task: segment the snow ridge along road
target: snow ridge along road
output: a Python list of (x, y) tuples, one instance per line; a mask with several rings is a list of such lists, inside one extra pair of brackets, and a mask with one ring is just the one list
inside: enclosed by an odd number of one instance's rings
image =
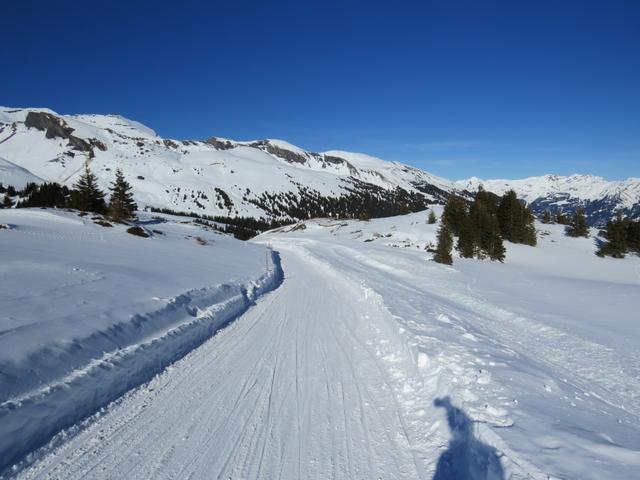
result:
[[(9, 220), (11, 226), (0, 239), (0, 277), (13, 280), (11, 284), (2, 285), (0, 327), (0, 476), (26, 455), (48, 442), (53, 435), (93, 414), (128, 391), (144, 383), (211, 337), (222, 327), (248, 310), (260, 295), (277, 288), (283, 278), (278, 254), (259, 246), (246, 244), (188, 224), (143, 218), (157, 229), (157, 238), (141, 239), (128, 234), (119, 226), (106, 229), (66, 212), (21, 211), (11, 210), (2, 212), (2, 220)], [(193, 240), (193, 234), (201, 235), (199, 244)], [(193, 285), (209, 285), (193, 289)]]
[(416, 367), (383, 306), (363, 290), (326, 265), (295, 248), (281, 251), (285, 279), (279, 289), (259, 299), (255, 307), (146, 385), (129, 393), (67, 442), (46, 454), (19, 477), (24, 479), (47, 478), (226, 478), (408, 478), (429, 478), (426, 465), (446, 439), (436, 431), (424, 432), (424, 411), (416, 402), (432, 403), (434, 398), (420, 398), (421, 383)]

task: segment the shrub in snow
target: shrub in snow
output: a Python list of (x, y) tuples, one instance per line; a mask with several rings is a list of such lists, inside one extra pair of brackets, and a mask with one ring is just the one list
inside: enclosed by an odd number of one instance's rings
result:
[(134, 226), (127, 229), (127, 233), (137, 236), (145, 238), (148, 238), (149, 236), (145, 230), (142, 227), (138, 226)]

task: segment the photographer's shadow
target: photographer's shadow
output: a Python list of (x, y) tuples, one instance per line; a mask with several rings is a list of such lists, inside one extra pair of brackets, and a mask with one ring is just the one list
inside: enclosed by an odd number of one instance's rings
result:
[(448, 422), (452, 435), (448, 448), (439, 458), (435, 474), (432, 480), (505, 480), (504, 472), (495, 448), (483, 443), (474, 437), (472, 430), (472, 421), (462, 410), (452, 405), (449, 397), (437, 398), (434, 402), (435, 406), (445, 408)]

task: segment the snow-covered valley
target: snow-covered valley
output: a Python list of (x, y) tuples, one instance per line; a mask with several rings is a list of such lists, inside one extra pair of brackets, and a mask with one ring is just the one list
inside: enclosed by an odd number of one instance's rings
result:
[[(635, 478), (640, 465), (640, 323), (640, 258), (631, 255), (623, 260), (596, 257), (594, 238), (565, 238), (561, 226), (538, 224), (538, 247), (508, 244), (506, 263), (455, 258), (453, 266), (436, 265), (424, 248), (435, 242), (437, 224), (427, 224), (425, 212), (368, 221), (311, 220), (268, 232), (244, 244), (177, 217), (141, 214), (152, 238), (138, 238), (125, 233), (123, 227), (105, 228), (73, 213), (48, 210), (0, 210), (0, 222), (12, 228), (0, 230), (2, 399), (0, 433), (4, 469), (21, 457), (22, 462), (3, 475), (21, 478), (273, 478), (570, 479)], [(33, 449), (63, 427), (43, 448)], [(69, 405), (86, 405), (70, 416)]]

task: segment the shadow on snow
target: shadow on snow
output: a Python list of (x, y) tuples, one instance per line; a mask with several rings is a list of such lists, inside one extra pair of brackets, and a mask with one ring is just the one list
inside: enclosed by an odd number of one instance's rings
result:
[(439, 458), (433, 480), (504, 480), (505, 476), (496, 449), (480, 441), (474, 437), (472, 430), (472, 420), (460, 409), (452, 405), (449, 397), (435, 399), (434, 405), (446, 409), (447, 419), (452, 435), (448, 448)]

